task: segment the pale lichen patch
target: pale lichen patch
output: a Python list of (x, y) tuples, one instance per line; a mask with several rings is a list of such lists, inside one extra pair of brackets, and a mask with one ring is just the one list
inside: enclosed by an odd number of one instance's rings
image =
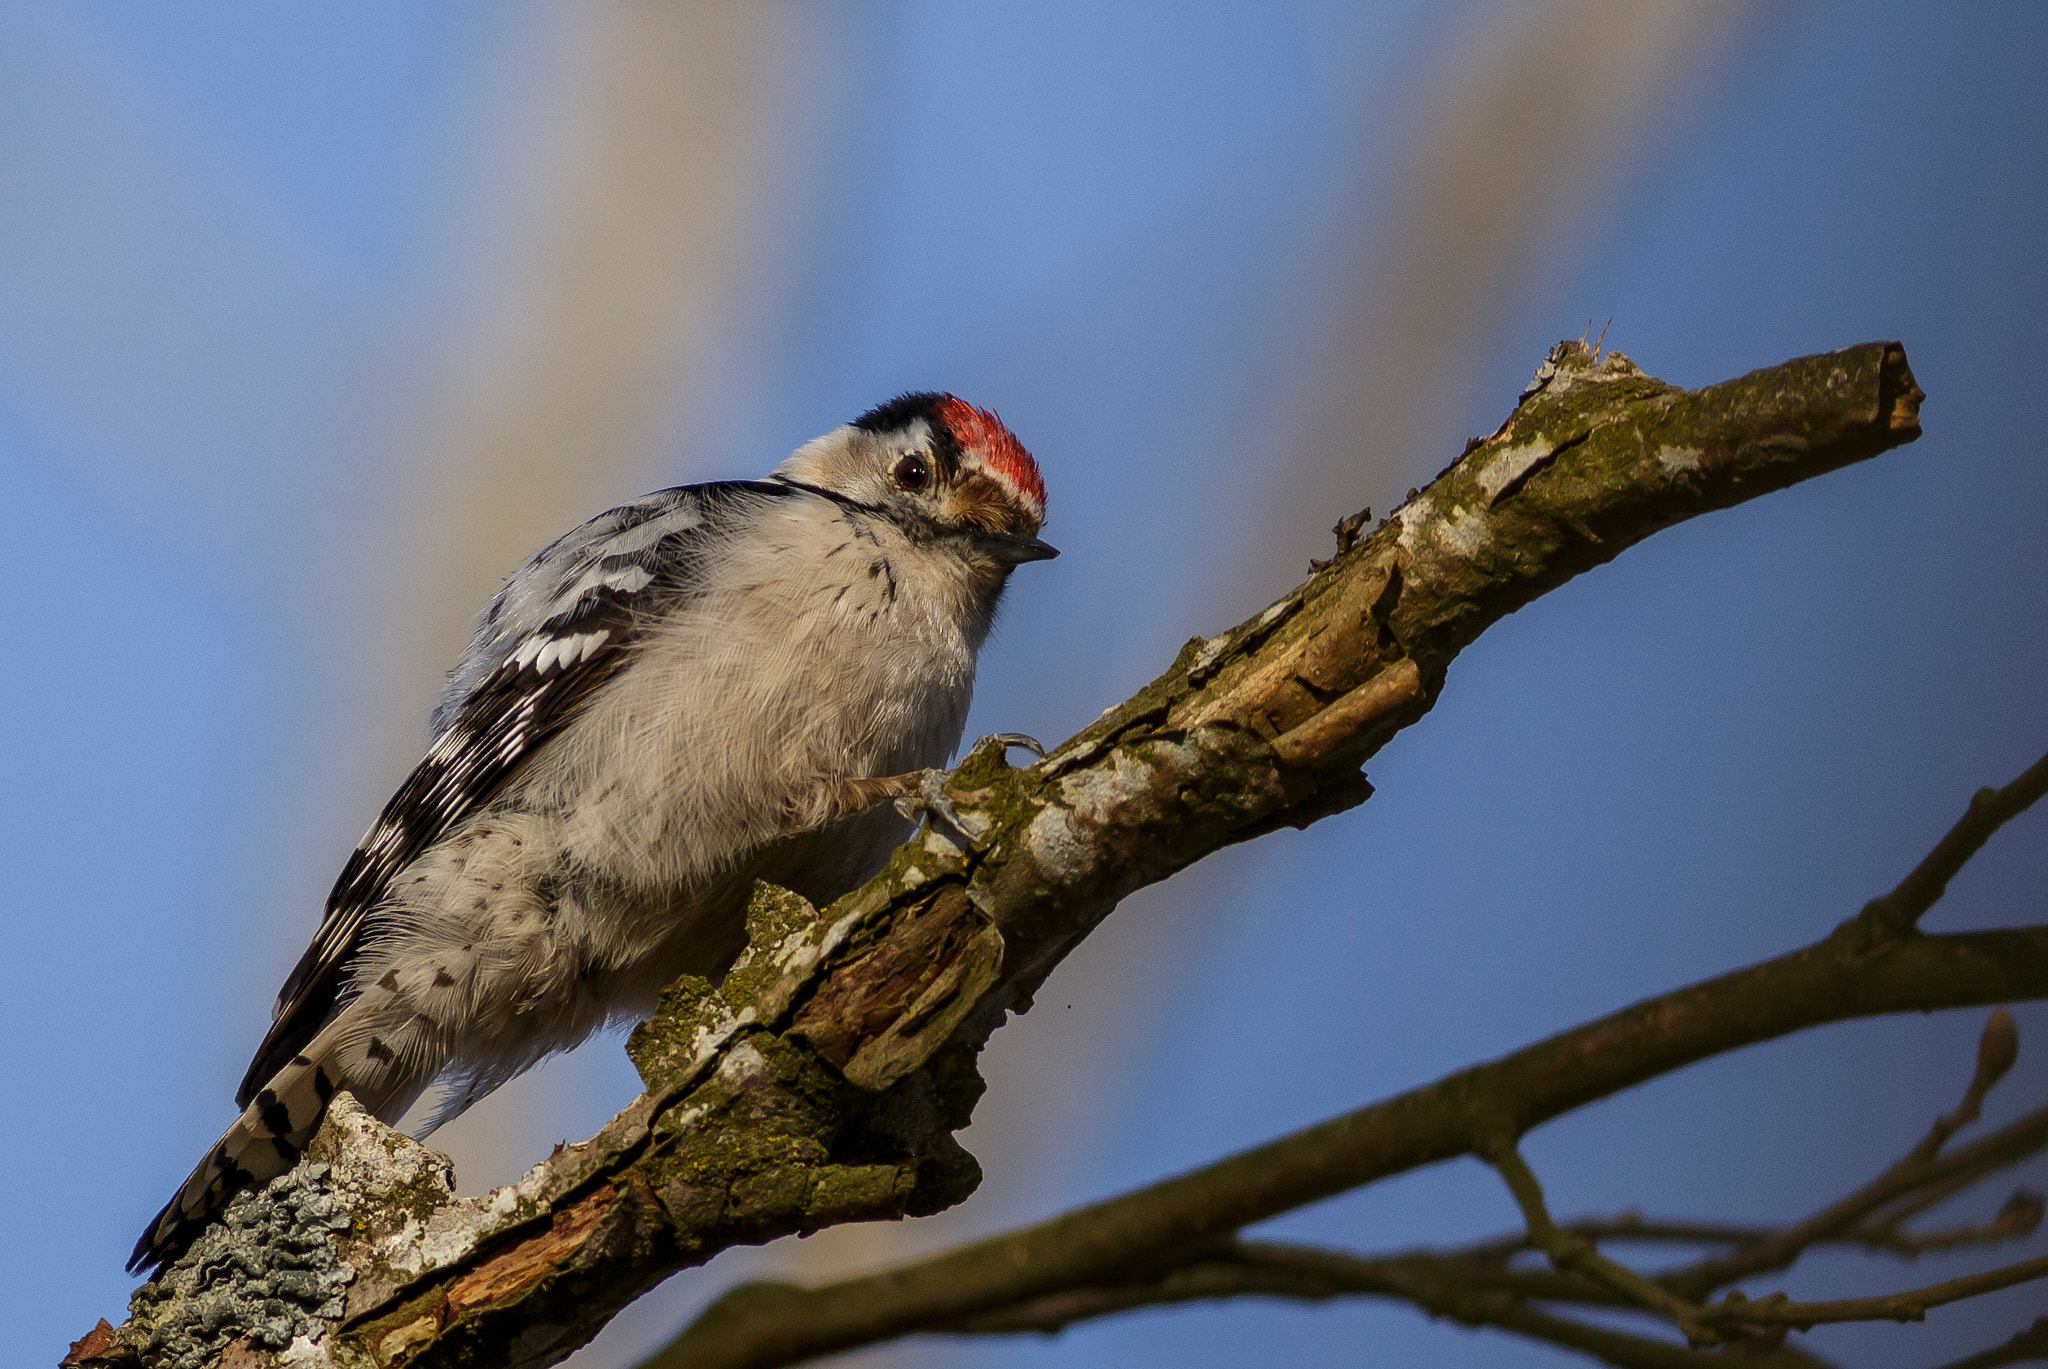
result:
[(1157, 789), (1162, 772), (1191, 768), (1200, 762), (1193, 745), (1156, 737), (1137, 749), (1120, 749), (1112, 754), (1109, 766), (1095, 766), (1060, 777), (1055, 787), (1061, 802), (1046, 806), (1034, 818), (1026, 832), (1026, 846), (1046, 874), (1064, 880), (1076, 879), (1105, 854), (1096, 838), (1087, 830), (1115, 822), (1117, 812), (1132, 800), (1142, 800)]
[(1437, 540), (1448, 552), (1468, 559), (1474, 555), (1487, 538), (1487, 524), (1483, 516), (1460, 505), (1453, 507), (1450, 517), (1439, 525)]
[(1697, 447), (1664, 445), (1657, 451), (1657, 459), (1667, 476), (1699, 469), (1704, 456), (1703, 450)]
[(1290, 594), (1267, 608), (1252, 623), (1253, 631), (1262, 632), (1271, 628), (1294, 611), (1300, 601), (1297, 595)]
[(1087, 846), (1076, 831), (1072, 814), (1059, 806), (1048, 806), (1039, 813), (1027, 831), (1026, 842), (1033, 858), (1042, 870), (1056, 878), (1063, 878), (1080, 868), (1087, 855)]
[(718, 1078), (734, 1088), (741, 1088), (758, 1079), (772, 1076), (773, 1070), (765, 1056), (751, 1041), (743, 1041), (727, 1051), (716, 1072)]
[(333, 1363), (327, 1351), (328, 1342), (325, 1337), (315, 1338), (301, 1335), (294, 1338), (291, 1343), (279, 1356), (279, 1363), (292, 1369), (314, 1369)]
[(1435, 516), (1434, 501), (1431, 494), (1423, 492), (1397, 510), (1394, 516), (1399, 521), (1401, 529), (1397, 544), (1412, 555), (1419, 554), (1422, 548), (1422, 539)]
[(1227, 632), (1206, 639), (1187, 670), (1191, 678), (1198, 679), (1207, 674), (1222, 658), (1232, 645), (1231, 634)]
[(1557, 443), (1546, 436), (1506, 447), (1479, 469), (1474, 477), (1490, 504), (1496, 502), (1523, 481), (1538, 465), (1547, 460), (1560, 448)]

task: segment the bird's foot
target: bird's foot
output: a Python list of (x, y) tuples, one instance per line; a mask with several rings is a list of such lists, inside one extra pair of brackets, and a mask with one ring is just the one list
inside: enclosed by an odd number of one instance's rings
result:
[[(940, 824), (970, 841), (980, 835), (959, 812), (945, 788), (952, 772), (933, 768), (901, 778), (916, 780), (915, 787), (895, 798), (895, 806), (900, 814), (915, 821), (926, 820), (937, 830)], [(1046, 755), (1045, 748), (1035, 739), (1023, 733), (996, 733), (978, 739), (970, 750), (970, 755), (994, 744), (1006, 752), (1012, 748), (1028, 750), (1041, 759)], [(977, 824), (985, 831), (986, 823)]]
[(927, 821), (936, 831), (941, 823), (959, 836), (971, 841), (975, 834), (969, 829), (946, 791), (946, 785), (951, 773), (937, 767), (914, 773), (916, 788), (894, 799), (899, 814), (915, 822)]

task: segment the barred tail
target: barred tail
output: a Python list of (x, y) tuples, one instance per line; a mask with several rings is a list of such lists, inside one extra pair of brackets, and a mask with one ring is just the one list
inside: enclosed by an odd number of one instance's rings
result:
[(139, 1238), (126, 1267), (130, 1273), (161, 1268), (177, 1258), (238, 1192), (261, 1185), (291, 1169), (319, 1127), (330, 1099), (339, 1088), (348, 1088), (368, 1112), (392, 1117), (409, 1107), (427, 1082), (412, 1071), (386, 1070), (375, 1083), (351, 1077), (338, 1066), (343, 1047), (355, 1024), (346, 1010), (273, 1075)]

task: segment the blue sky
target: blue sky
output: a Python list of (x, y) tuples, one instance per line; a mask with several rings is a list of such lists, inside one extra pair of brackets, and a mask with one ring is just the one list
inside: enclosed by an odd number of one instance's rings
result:
[[(1607, 343), (1685, 385), (1876, 337), (1903, 338), (1928, 398), (1922, 441), (1857, 468), (1666, 533), (1494, 628), (1457, 663), (1436, 712), (1378, 757), (1364, 810), (1225, 854), (1125, 907), (990, 1049), (991, 1099), (968, 1145), (1009, 1168), (935, 1232), (986, 1231), (1173, 1172), (1667, 988), (1813, 940), (1909, 868), (1979, 785), (2007, 780), (2048, 745), (2048, 491), (2030, 407), (2048, 351), (2048, 17), (2035, 7), (1832, 4), (1756, 17), (1654, 109), (1628, 157), (1502, 285), (1447, 408), (1411, 453), (1346, 475), (1346, 497), (1384, 511), (1502, 413), (1550, 342), (1612, 317)], [(0, 1312), (22, 1342), (56, 1347), (123, 1303), (128, 1242), (217, 1129), (270, 998), (364, 812), (326, 813), (340, 756), (376, 741), (329, 673), (367, 500), (393, 459), (378, 443), (414, 342), (448, 307), (451, 206), (531, 9), (442, 4), (350, 8), (12, 4), (0, 23), (0, 496), (7, 621), (6, 926), (5, 1192), (20, 1239), (0, 1255)], [(1275, 426), (1360, 258), (1382, 280), (1403, 271), (1371, 234), (1399, 208), (1401, 139), (1446, 50), (1506, 16), (1502, 7), (924, 5), (806, 9), (792, 32), (818, 84), (800, 172), (781, 184), (774, 268), (723, 341), (725, 385), (642, 481), (761, 472), (796, 442), (905, 387), (945, 387), (1000, 409), (1045, 465), (1059, 561), (1019, 576), (969, 726), (1063, 736), (1164, 666), (1180, 643), (1287, 589), (1243, 544), (1304, 535), (1246, 510), (1291, 459)], [(1767, 1220), (1812, 1208), (1882, 1165), (1960, 1091), (1981, 1013), (1844, 1025), (1702, 1065), (1537, 1131), (1528, 1146), (1557, 1207)], [(1359, 1303), (1318, 1309), (1248, 1305), (1140, 1314), (1043, 1341), (943, 1346), (919, 1356), (953, 1364), (1564, 1363), (1557, 1353)], [(1295, 1214), (1274, 1231), (1375, 1249), (1489, 1233), (1513, 1224), (1508, 1199), (1476, 1165), (1449, 1165)], [(2038, 1285), (1900, 1326), (1827, 1331), (1815, 1347), (1857, 1365), (1925, 1365), (2010, 1335), (2041, 1310)], [(2039, 919), (2048, 819), (2036, 812), (2001, 834), (1928, 921), (1941, 930)], [(586, 1363), (621, 1363), (770, 1251), (676, 1279), (619, 1320)], [(565, 1064), (549, 1135), (587, 1132), (632, 1091), (614, 1043), (597, 1042)], [(1815, 1296), (1907, 1286), (1964, 1266), (1828, 1260), (1792, 1286)], [(2010, 1117), (2044, 1093), (2048, 1014), (2025, 1006), (2022, 1061), (1991, 1111)], [(1987, 1214), (2005, 1194), (1995, 1185), (1955, 1209)]]

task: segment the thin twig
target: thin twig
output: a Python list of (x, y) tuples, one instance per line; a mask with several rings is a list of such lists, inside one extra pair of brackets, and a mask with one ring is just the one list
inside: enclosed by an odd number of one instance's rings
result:
[(1890, 892), (1872, 900), (1842, 929), (1864, 944), (1873, 945), (1911, 932), (1923, 914), (1939, 900), (1951, 879), (1999, 828), (2048, 792), (2048, 753), (2002, 789), (1980, 789), (1972, 798), (1966, 811), (1925, 858)]
[(1943, 1157), (1913, 1165), (1902, 1161), (1861, 1188), (1795, 1224), (1733, 1252), (1658, 1275), (1657, 1283), (1681, 1297), (1699, 1299), (1718, 1288), (1750, 1276), (1786, 1268), (1809, 1246), (1819, 1241), (1839, 1239), (1889, 1202), (1916, 1194), (1925, 1187), (1953, 1182), (1943, 1195), (2048, 1147), (2048, 1106), (2044, 1106)]
[(2026, 1190), (2018, 1190), (2011, 1195), (1988, 1224), (1967, 1224), (1915, 1233), (1886, 1229), (1884, 1240), (1868, 1242), (1871, 1248), (1890, 1250), (1910, 1258), (1927, 1252), (1945, 1252), (1973, 1246), (1986, 1246), (2029, 1235), (2038, 1229), (2045, 1213), (2042, 1196)]
[[(1713, 1369), (1729, 1361), (1671, 1342), (1586, 1323), (1529, 1306), (1528, 1297), (1595, 1305), (1626, 1305), (1616, 1294), (1577, 1275), (1545, 1270), (1509, 1270), (1476, 1265), (1455, 1256), (1418, 1252), (1376, 1259), (1290, 1243), (1247, 1242), (1151, 1279), (1113, 1286), (1074, 1289), (998, 1311), (931, 1328), (943, 1334), (1055, 1334), (1074, 1324), (1142, 1307), (1250, 1296), (1319, 1302), (1342, 1296), (1384, 1296), (1473, 1327), (1490, 1326), (1587, 1354), (1619, 1369)], [(1756, 1344), (1742, 1362), (1767, 1369), (1827, 1369), (1826, 1362), (1797, 1347)]]
[(1540, 1184), (1512, 1141), (1498, 1139), (1484, 1148), (1481, 1155), (1499, 1172), (1523, 1213), (1531, 1244), (1545, 1253), (1559, 1270), (1589, 1277), (1633, 1302), (1674, 1322), (1695, 1346), (1715, 1344), (1722, 1338), (1700, 1319), (1701, 1307), (1672, 1293), (1628, 1267), (1601, 1254), (1593, 1241), (1560, 1227), (1549, 1214)]
[(2009, 1012), (2001, 1007), (1991, 1014), (1980, 1034), (1974, 1072), (1957, 1110), (1936, 1120), (1922, 1139), (1872, 1181), (1798, 1223), (1724, 1255), (1660, 1275), (1658, 1282), (1686, 1299), (1700, 1300), (1713, 1290), (1750, 1275), (1788, 1267), (1813, 1242), (1832, 1239), (1866, 1221), (1891, 1228), (1937, 1199), (1924, 1197), (1927, 1189), (1942, 1188), (1941, 1197), (2048, 1144), (2048, 1108), (2039, 1109), (1945, 1158), (1939, 1152), (1956, 1130), (1979, 1114), (1983, 1098), (2010, 1067), (2018, 1053), (2017, 1029)]
[[(1988, 1162), (1969, 1169), (1959, 1169), (1918, 1191), (1884, 1205), (1873, 1213), (1868, 1224), (1895, 1228), (1918, 1214), (1938, 1205), (1962, 1190), (1970, 1187), (2004, 1164)], [(2010, 1201), (2040, 1207), (2040, 1197), (2023, 1189), (2015, 1193)]]
[(1981, 1032), (1975, 1070), (1962, 1100), (1954, 1111), (1937, 1119), (1926, 1135), (1900, 1163), (1906, 1164), (1930, 1162), (1955, 1133), (1979, 1117), (1983, 1100), (2016, 1060), (2018, 1049), (2017, 1027), (2009, 1011), (2001, 1006), (1991, 1014)]
[[(1901, 1231), (1893, 1220), (1867, 1221), (1824, 1237), (1812, 1243), (1852, 1246), (1912, 1258), (1929, 1252), (1945, 1252), (1976, 1245), (1992, 1245), (2033, 1233), (2044, 1216), (2042, 1198), (2024, 1190), (2015, 1192), (1990, 1223), (1960, 1225), (1921, 1232)], [(1627, 1213), (1611, 1218), (1579, 1218), (1562, 1224), (1567, 1230), (1594, 1241), (1617, 1240), (1661, 1244), (1743, 1247), (1777, 1237), (1783, 1229), (1762, 1225), (1646, 1218)], [(1502, 1247), (1508, 1252), (1527, 1247), (1525, 1238), (1516, 1236), (1468, 1249), (1471, 1255)], [(1969, 1183), (1982, 1179), (1984, 1173), (1969, 1174)], [(1942, 1184), (1944, 1198), (1955, 1191)]]
[(1783, 1325), (1803, 1329), (1819, 1323), (1878, 1320), (1918, 1321), (1928, 1308), (1977, 1296), (2048, 1276), (2048, 1255), (2029, 1260), (1903, 1292), (1870, 1297), (1803, 1303), (1790, 1301), (1783, 1293), (1751, 1301), (1737, 1291), (1699, 1311), (1700, 1319), (1709, 1325)]

